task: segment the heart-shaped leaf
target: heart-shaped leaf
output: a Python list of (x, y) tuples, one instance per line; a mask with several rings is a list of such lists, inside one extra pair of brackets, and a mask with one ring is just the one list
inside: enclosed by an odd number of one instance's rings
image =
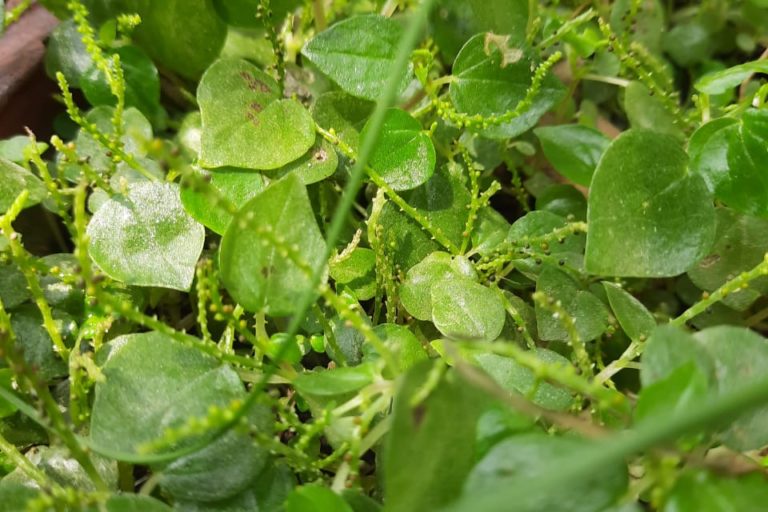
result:
[[(541, 272), (537, 281), (536, 289), (550, 298), (560, 302), (563, 309), (574, 320), (576, 330), (583, 341), (595, 339), (607, 329), (608, 312), (604, 304), (590, 292), (581, 289), (576, 281), (569, 275), (555, 267), (546, 264)], [(535, 309), (539, 336), (544, 341), (568, 340), (568, 333), (561, 319), (550, 310), (542, 307), (537, 304)]]
[(39, 203), (46, 197), (47, 193), (45, 186), (39, 178), (26, 169), (14, 163), (3, 158), (0, 158), (0, 213), (4, 213), (12, 204), (22, 191), (27, 190), (29, 195), (25, 203), (25, 208)]
[(207, 69), (200, 82), (197, 93), (202, 119), (202, 133), (200, 162), (203, 167), (216, 167), (229, 166), (254, 169), (276, 169), (297, 159), (306, 153), (315, 142), (314, 124), (308, 111), (298, 101), (279, 99), (279, 87), (273, 78), (245, 60), (226, 58), (217, 61)]
[[(382, 95), (384, 85), (388, 79), (402, 33), (402, 27), (397, 21), (378, 15), (362, 15), (348, 18), (335, 24), (309, 41), (302, 50), (303, 55), (336, 83), (343, 90), (351, 95), (374, 101)], [(412, 72), (406, 71), (399, 82), (399, 92), (403, 91)]]
[[(393, 189), (398, 191), (412, 189), (426, 182), (432, 176), (435, 166), (435, 151), (432, 141), (427, 133), (423, 131), (419, 122), (405, 111), (393, 108), (387, 111), (379, 139), (370, 158), (369, 164)], [(360, 137), (365, 137), (368, 130), (367, 124)]]
[(702, 178), (687, 171), (687, 156), (674, 137), (648, 131), (631, 129), (625, 132), (612, 142), (600, 162), (592, 180), (588, 209), (588, 232), (584, 267), (591, 273), (603, 275), (645, 277), (673, 276), (684, 272), (709, 252), (715, 233), (715, 218), (712, 199)]
[[(485, 117), (503, 114), (514, 109), (525, 98), (532, 79), (531, 67), (532, 63), (525, 48), (501, 48), (503, 44), (486, 44), (488, 34), (477, 34), (466, 43), (457, 56), (452, 69), (454, 78), (449, 87), (450, 98), (458, 111), (472, 116), (477, 115)], [(516, 136), (526, 131), (535, 125), (539, 118), (558, 102), (564, 93), (563, 85), (552, 75), (548, 74), (545, 78), (539, 91), (534, 97), (532, 103), (517, 116), (502, 124), (482, 129), (481, 134), (487, 137), (503, 139)], [(514, 53), (514, 57), (506, 57), (510, 53)]]
[(296, 175), (290, 174), (284, 178), (273, 183), (244, 206), (235, 217), (226, 232), (222, 241), (220, 254), (221, 276), (227, 289), (237, 301), (250, 311), (265, 311), (274, 316), (291, 315), (297, 303), (310, 286), (310, 277), (308, 270), (284, 254), (285, 247), (275, 247), (265, 235), (264, 230), (269, 230), (272, 236), (280, 239), (282, 244), (295, 250), (307, 265), (317, 266), (325, 254), (325, 243), (316, 222), (311, 204), (305, 187)]
[(114, 195), (96, 212), (88, 225), (87, 233), (91, 240), (90, 255), (103, 271), (112, 278), (130, 285), (163, 287), (187, 291), (191, 285), (197, 261), (202, 250), (205, 234), (204, 228), (185, 212), (179, 196), (179, 186), (169, 183), (143, 182), (131, 185), (126, 195)]
[(434, 283), (431, 290), (432, 320), (435, 326), (444, 336), (461, 340), (472, 340), (491, 341), (497, 338), (503, 329), (506, 314), (502, 301), (495, 291), (468, 278), (456, 276), (456, 277)]

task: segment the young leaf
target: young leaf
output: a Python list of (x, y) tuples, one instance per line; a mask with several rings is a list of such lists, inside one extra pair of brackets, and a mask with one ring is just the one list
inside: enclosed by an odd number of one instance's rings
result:
[(324, 255), (324, 241), (316, 222), (305, 187), (295, 175), (290, 175), (276, 181), (243, 206), (231, 223), (222, 240), (220, 253), (221, 277), (227, 289), (237, 302), (250, 311), (265, 311), (273, 316), (283, 316), (292, 314), (299, 299), (310, 285), (310, 276), (305, 268), (289, 257), (283, 256), (284, 250), (274, 245), (266, 235), (266, 231), (289, 247), (295, 247), (304, 264), (315, 266)]
[(352, 367), (341, 367), (328, 370), (319, 370), (301, 373), (293, 380), (293, 384), (297, 391), (309, 397), (326, 397), (343, 396), (354, 392), (373, 382), (375, 375), (372, 367), (366, 363)]
[[(607, 329), (608, 312), (605, 306), (598, 298), (588, 291), (581, 290), (578, 284), (572, 277), (555, 267), (546, 265), (541, 272), (538, 279), (536, 289), (552, 299), (559, 301), (566, 312), (574, 320), (576, 330), (583, 341), (595, 339)], [(567, 340), (569, 335), (560, 318), (549, 310), (541, 307), (537, 304), (535, 309), (539, 336), (542, 340), (548, 341), (555, 340)]]
[(768, 73), (768, 61), (764, 60), (757, 60), (737, 65), (724, 70), (708, 73), (698, 80), (694, 85), (697, 90), (706, 94), (713, 95), (721, 94), (736, 87), (740, 84), (748, 77), (755, 73)]
[[(219, 194), (237, 208), (241, 207), (265, 188), (269, 182), (263, 174), (249, 170), (223, 167), (210, 171), (199, 169), (192, 170), (197, 176), (183, 179), (180, 196), (185, 209), (192, 217), (216, 233), (224, 234), (233, 217), (219, 200)], [(208, 186), (201, 186), (197, 184), (202, 180), (207, 180)], [(217, 193), (212, 192), (208, 187), (215, 189)]]
[[(477, 34), (466, 43), (457, 56), (452, 69), (454, 80), (450, 83), (449, 90), (451, 100), (458, 111), (472, 116), (477, 115), (485, 117), (500, 115), (515, 108), (525, 98), (532, 79), (531, 68), (533, 61), (529, 58), (527, 48), (503, 48), (504, 43), (490, 45), (486, 43), (488, 34)], [(503, 124), (482, 129), (481, 134), (486, 137), (503, 139), (519, 135), (534, 126), (541, 116), (556, 104), (561, 98), (564, 92), (562, 84), (552, 75), (548, 74), (544, 80), (540, 90), (534, 97), (532, 103), (518, 116)], [(505, 58), (506, 53), (514, 53), (515, 57)]]
[(465, 266), (457, 265), (448, 253), (435, 251), (409, 270), (399, 290), (401, 303), (408, 313), (419, 320), (430, 320), (432, 316), (432, 286), (442, 281), (463, 277), (477, 279), (471, 272), (464, 273)]
[(0, 214), (5, 213), (22, 191), (27, 190), (29, 195), (25, 203), (25, 208), (39, 203), (46, 197), (47, 193), (44, 183), (36, 176), (26, 169), (4, 158), (0, 158)]
[(297, 159), (306, 153), (315, 142), (316, 136), (312, 119), (308, 111), (296, 100), (280, 99), (279, 87), (273, 78), (245, 60), (228, 58), (218, 60), (206, 70), (198, 86), (197, 95), (202, 117), (202, 133), (200, 162), (203, 167), (216, 167), (229, 166), (256, 169), (276, 169)]
[[(245, 391), (239, 378), (233, 370), (191, 346), (183, 344), (157, 332), (121, 336), (111, 341), (102, 370), (107, 380), (97, 383), (90, 427), (90, 438), (96, 446), (133, 454), (139, 459), (142, 446), (162, 438), (167, 429), (181, 427), (191, 418), (207, 417), (210, 406), (227, 407), (233, 399), (244, 399)], [(242, 491), (263, 468), (266, 461), (266, 453), (254, 445), (247, 434), (233, 430), (199, 451), (175, 460), (162, 468), (160, 482), (171, 493), (180, 499), (210, 501), (223, 499)], [(270, 424), (266, 416), (262, 414), (256, 422), (264, 430)], [(165, 450), (178, 448), (170, 444)]]
[[(423, 131), (419, 122), (408, 113), (400, 109), (392, 108), (387, 111), (381, 133), (376, 146), (370, 158), (369, 165), (395, 190), (399, 191), (412, 189), (419, 186), (428, 181), (434, 172), (436, 155), (432, 141), (427, 133)], [(367, 123), (360, 136), (365, 138), (368, 128)]]
[(629, 293), (616, 284), (607, 282), (602, 282), (611, 307), (619, 323), (629, 338), (633, 340), (642, 339), (647, 339), (656, 326), (656, 322), (653, 316), (641, 302)]
[(594, 274), (619, 276), (652, 277), (673, 276), (684, 272), (709, 251), (715, 235), (715, 217), (711, 198), (703, 179), (687, 171), (687, 156), (673, 137), (648, 131), (632, 129), (624, 133), (612, 142), (599, 164), (591, 183), (588, 211), (588, 229), (585, 262), (586, 270)]
[[(374, 329), (374, 332), (391, 351), (397, 355), (397, 360), (402, 371), (408, 370), (423, 360), (428, 359), (428, 355), (421, 343), (411, 330), (402, 325), (390, 323), (378, 324)], [(367, 359), (380, 356), (369, 343), (362, 347)]]
[(163, 287), (187, 291), (191, 285), (196, 264), (202, 249), (205, 235), (204, 228), (185, 212), (180, 199), (178, 186), (170, 183), (144, 182), (131, 185), (126, 195), (114, 195), (94, 215), (88, 225), (87, 233), (91, 240), (90, 255), (103, 271), (112, 278), (130, 285)]
[(589, 186), (592, 176), (601, 157), (610, 143), (610, 139), (597, 130), (583, 125), (573, 124), (541, 127), (534, 130), (541, 143), (544, 154), (557, 171), (565, 177), (580, 185)]
[(431, 290), (432, 320), (435, 326), (444, 336), (461, 340), (471, 340), (492, 341), (497, 338), (503, 329), (506, 313), (502, 302), (496, 292), (468, 278), (457, 276), (451, 279), (438, 281), (432, 285)]
[(297, 488), (289, 495), (285, 504), (285, 508), (286, 512), (354, 512), (352, 508), (347, 504), (343, 498), (328, 488), (321, 485), (314, 484), (302, 486)]
[[(354, 96), (374, 101), (380, 97), (394, 61), (398, 43), (402, 36), (403, 29), (397, 21), (378, 15), (362, 15), (348, 18), (335, 24), (309, 41), (302, 50), (302, 54), (344, 91)], [(411, 75), (411, 70), (404, 72), (399, 83), (398, 94), (404, 90)]]
[(367, 248), (357, 247), (348, 256), (338, 260), (332, 258), (329, 271), (330, 275), (337, 284), (345, 285), (345, 288), (352, 292), (359, 301), (366, 300), (374, 297), (376, 290), (375, 255), (373, 250)]

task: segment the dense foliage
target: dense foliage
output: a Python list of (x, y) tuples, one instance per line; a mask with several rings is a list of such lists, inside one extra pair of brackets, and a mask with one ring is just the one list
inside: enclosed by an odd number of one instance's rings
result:
[[(751, 512), (767, 507), (768, 379), (768, 197), (768, 4), (763, 0), (536, 2), (522, 0), (48, 0), (43, 3), (63, 20), (49, 40), (45, 68), (58, 83), (65, 113), (52, 120), (55, 136), (41, 142), (31, 133), (0, 142), (0, 510), (371, 512), (390, 511)], [(29, 1), (5, 14), (6, 25), (17, 20)]]

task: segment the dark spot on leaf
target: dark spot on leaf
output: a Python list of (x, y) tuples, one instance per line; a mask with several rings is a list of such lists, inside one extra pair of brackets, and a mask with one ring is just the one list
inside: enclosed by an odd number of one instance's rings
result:
[(270, 88), (266, 84), (249, 73), (244, 71), (240, 71), (239, 75), (245, 82), (248, 88), (255, 92), (270, 93)]
[(261, 268), (261, 275), (265, 278), (269, 278), (271, 274), (275, 272), (276, 268), (273, 266), (265, 267), (267, 266)]
[(426, 407), (422, 404), (415, 406), (412, 410), (412, 419), (415, 429), (419, 429), (426, 415)]
[(716, 254), (712, 254), (701, 261), (699, 265), (703, 268), (708, 268), (716, 264), (720, 259), (720, 255)]
[(313, 159), (318, 162), (322, 162), (326, 161), (328, 157), (326, 151), (322, 149), (320, 149), (313, 155)]

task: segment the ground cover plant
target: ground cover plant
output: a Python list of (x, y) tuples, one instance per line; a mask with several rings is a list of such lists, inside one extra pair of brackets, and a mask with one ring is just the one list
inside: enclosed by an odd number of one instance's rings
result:
[[(62, 21), (49, 40), (45, 68), (58, 84), (65, 113), (52, 120), (56, 136), (40, 141), (31, 133), (0, 142), (0, 510), (213, 511), (570, 511), (762, 511), (768, 506), (765, 449), (768, 444), (768, 207), (768, 58), (768, 5), (764, 0), (537, 2), (522, 0), (164, 0), (43, 1)], [(16, 22), (29, 1), (5, 13), (5, 24)]]

